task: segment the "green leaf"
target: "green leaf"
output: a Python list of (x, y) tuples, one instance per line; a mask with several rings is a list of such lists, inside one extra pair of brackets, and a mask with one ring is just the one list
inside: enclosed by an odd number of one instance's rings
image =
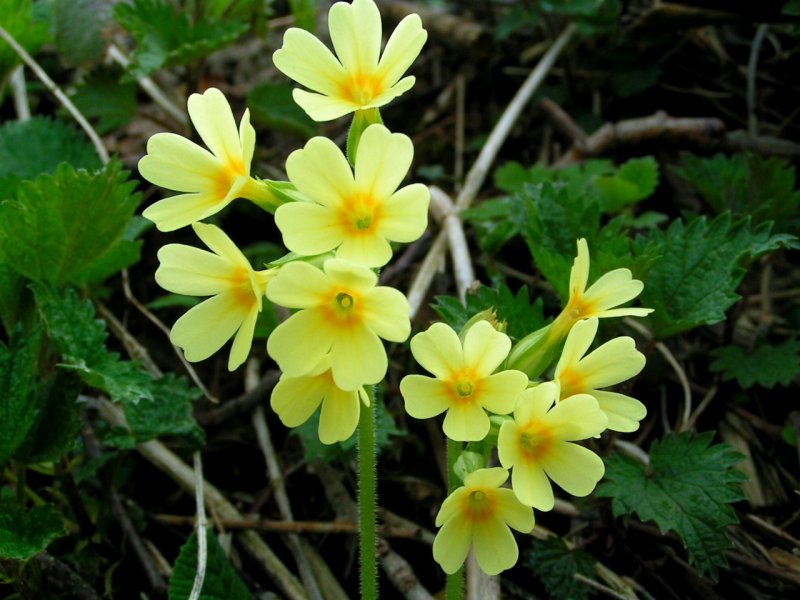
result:
[[(17, 42), (31, 54), (35, 54), (48, 37), (48, 30), (47, 15), (42, 12), (48, 9), (43, 2), (35, 4), (30, 0), (3, 0), (0, 4), (0, 23)], [(0, 39), (0, 81), (4, 80), (14, 67), (22, 63), (22, 59), (18, 55), (4, 40)], [(0, 158), (0, 166), (4, 162)]]
[(748, 478), (734, 467), (744, 456), (725, 443), (711, 446), (712, 432), (695, 435), (689, 432), (678, 435), (670, 434), (660, 441), (654, 442), (650, 450), (650, 465), (646, 466), (637, 460), (619, 452), (606, 459), (605, 481), (598, 490), (598, 495), (612, 498), (612, 506), (615, 516), (637, 514), (642, 521), (654, 520), (663, 534), (672, 531), (678, 534), (689, 554), (689, 561), (696, 566), (701, 575), (707, 572), (716, 579), (718, 567), (727, 566), (725, 551), (733, 545), (725, 532), (726, 526), (739, 522), (731, 504), (745, 498), (740, 484)]
[(66, 534), (60, 513), (49, 505), (36, 506), (28, 513), (12, 498), (9, 489), (4, 489), (0, 495), (0, 559), (26, 560), (45, 550), (52, 541)]
[(751, 352), (747, 352), (741, 347), (730, 345), (714, 349), (711, 353), (716, 359), (709, 367), (713, 372), (723, 372), (724, 381), (735, 379), (743, 389), (748, 389), (756, 384), (771, 390), (776, 384), (787, 386), (800, 374), (800, 340), (790, 339), (779, 345), (773, 345), (766, 343), (760, 343)]
[(43, 173), (55, 173), (57, 166), (63, 162), (70, 163), (73, 167), (93, 170), (101, 168), (101, 162), (94, 149), (85, 139), (83, 135), (62, 121), (37, 116), (25, 122), (12, 121), (0, 126), (0, 200), (15, 198), (21, 180), (32, 179)]
[(111, 21), (112, 0), (53, 0), (52, 5), (54, 28), (55, 43), (61, 57), (74, 66), (101, 60), (106, 44), (104, 37), (104, 31)]
[(24, 301), (28, 294), (25, 288), (26, 283), (24, 279), (0, 258), (0, 320), (7, 331), (13, 330), (16, 325), (25, 306)]
[(124, 237), (141, 195), (132, 192), (136, 183), (128, 180), (128, 172), (122, 171), (120, 161), (113, 160), (98, 175), (76, 170), (68, 164), (59, 165), (55, 175), (41, 175), (33, 182), (24, 182), (19, 189), (17, 201), (8, 201), (0, 205), (0, 256), (21, 274), (34, 281), (57, 285), (94, 281), (138, 260), (138, 244)]
[(667, 231), (653, 230), (647, 238), (636, 238), (636, 253), (640, 255), (648, 254), (659, 257), (654, 263), (646, 280), (640, 303), (656, 310), (649, 318), (654, 332), (661, 339), (699, 325), (716, 323), (725, 319), (725, 311), (739, 299), (736, 290), (744, 275), (747, 262), (782, 245), (793, 244), (791, 236), (770, 236), (771, 224), (766, 222), (752, 229), (748, 218), (733, 222), (728, 212), (710, 222), (704, 217), (696, 218), (687, 224), (680, 220), (674, 221)]
[(512, 204), (512, 200), (509, 196), (483, 201), (476, 207), (461, 212), (461, 217), (474, 227), (480, 245), (484, 252), (491, 254), (496, 254), (504, 244), (514, 237), (519, 234), (519, 228), (517, 224), (508, 218)]
[(102, 135), (123, 127), (129, 123), (136, 114), (137, 105), (136, 98), (137, 89), (135, 83), (130, 81), (121, 81), (123, 74), (121, 68), (102, 66), (93, 70), (89, 75), (76, 89), (71, 98), (75, 105), (83, 115), (95, 121), (95, 129)]
[[(199, 600), (252, 600), (253, 596), (239, 577), (213, 533), (206, 529), (207, 549), (207, 564), (204, 582)], [(169, 600), (184, 600), (190, 596), (197, 570), (197, 559), (198, 547), (197, 532), (193, 532), (181, 549), (173, 570), (168, 596)]]
[(190, 64), (213, 53), (217, 50), (232, 43), (248, 30), (248, 24), (238, 20), (218, 18), (208, 19), (200, 17), (193, 23), (186, 12), (175, 12), (170, 4), (164, 0), (134, 0), (131, 4), (117, 3), (114, 9), (114, 15), (117, 20), (134, 37), (138, 46), (133, 56), (135, 63), (129, 68), (134, 75), (145, 75), (165, 66)]
[(305, 29), (313, 34), (316, 28), (317, 0), (289, 0), (289, 4), (294, 21), (295, 26)]
[(11, 334), (8, 347), (0, 341), (0, 407), (0, 422), (3, 426), (0, 430), (0, 469), (23, 442), (36, 420), (38, 413), (36, 398), (39, 376), (39, 365), (38, 358), (42, 337), (41, 326), (28, 333), (19, 325)]
[(552, 537), (545, 540), (534, 540), (533, 549), (524, 553), (523, 562), (536, 576), (544, 585), (549, 597), (561, 600), (585, 600), (589, 598), (589, 588), (575, 579), (575, 574), (580, 574), (589, 578), (595, 579), (594, 558), (587, 552), (580, 549), (570, 550), (562, 539), (558, 537)]
[(613, 175), (597, 177), (595, 183), (603, 197), (602, 208), (605, 213), (613, 213), (642, 200), (652, 195), (658, 185), (659, 175), (659, 169), (658, 164), (653, 157), (648, 156), (642, 158), (632, 159), (621, 165), (617, 173)]
[(304, 138), (312, 137), (318, 134), (319, 127), (295, 102), (292, 96), (293, 85), (287, 84), (265, 83), (253, 88), (247, 95), (247, 105), (251, 112), (253, 120), (269, 128), (295, 134)]

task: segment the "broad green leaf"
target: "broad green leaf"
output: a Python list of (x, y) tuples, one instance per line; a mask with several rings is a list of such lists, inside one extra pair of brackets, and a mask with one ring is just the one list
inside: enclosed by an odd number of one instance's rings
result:
[(716, 579), (718, 567), (727, 566), (725, 551), (732, 546), (724, 528), (739, 522), (731, 504), (745, 498), (740, 484), (748, 478), (734, 467), (744, 457), (730, 446), (724, 444), (710, 445), (713, 437), (711, 432), (696, 435), (688, 432), (678, 435), (670, 434), (660, 441), (654, 442), (650, 449), (650, 465), (646, 466), (637, 460), (619, 452), (606, 459), (605, 481), (598, 490), (598, 496), (611, 497), (614, 516), (637, 514), (642, 521), (654, 520), (663, 534), (672, 531), (678, 534), (688, 551), (690, 561), (698, 570), (701, 575), (707, 572)]
[(66, 534), (60, 513), (50, 505), (37, 506), (27, 512), (19, 506), (8, 489), (3, 489), (0, 495), (0, 559), (26, 560), (45, 550), (52, 541)]
[[(228, 559), (212, 531), (206, 530), (207, 550), (207, 564), (204, 581), (199, 600), (252, 600), (253, 596), (238, 575)], [(169, 600), (185, 600), (189, 597), (192, 590), (197, 570), (198, 543), (196, 530), (182, 547), (173, 569), (168, 596)]]
[(17, 323), (20, 317), (20, 313), (25, 307), (24, 301), (29, 295), (26, 289), (26, 282), (21, 276), (0, 258), (0, 321), (7, 331), (13, 330)]
[(511, 208), (512, 200), (509, 196), (484, 201), (474, 208), (462, 211), (461, 217), (473, 226), (481, 247), (486, 254), (496, 254), (506, 242), (519, 234), (518, 224), (508, 218)]
[(554, 599), (573, 600), (586, 600), (589, 596), (589, 588), (575, 579), (575, 574), (580, 574), (592, 579), (595, 577), (594, 560), (588, 552), (580, 549), (570, 550), (562, 539), (558, 537), (552, 537), (545, 540), (534, 540), (533, 549), (523, 554), (523, 564), (529, 568), (544, 585), (549, 597)]
[(39, 365), (38, 356), (42, 339), (41, 326), (29, 332), (24, 331), (20, 325), (11, 334), (8, 347), (0, 341), (0, 423), (4, 424), (0, 430), (0, 469), (24, 441), (30, 429), (34, 426), (38, 413), (37, 396), (39, 377)]
[(92, 170), (99, 169), (102, 165), (93, 147), (88, 143), (83, 135), (62, 121), (37, 116), (25, 122), (8, 122), (0, 126), (0, 200), (15, 198), (21, 180), (33, 179), (44, 173), (55, 173), (57, 165), (65, 161), (76, 168)]
[(749, 218), (733, 222), (728, 212), (710, 222), (704, 217), (696, 218), (687, 224), (678, 219), (664, 232), (653, 229), (647, 238), (636, 238), (636, 254), (658, 256), (647, 277), (641, 299), (641, 305), (656, 309), (649, 318), (654, 332), (661, 339), (702, 324), (712, 324), (725, 320), (725, 312), (739, 299), (736, 290), (745, 273), (745, 265), (762, 254), (793, 243), (791, 236), (770, 236), (771, 223), (764, 223), (752, 229)]
[(76, 170), (68, 164), (59, 165), (55, 175), (41, 175), (33, 182), (24, 182), (20, 187), (17, 200), (0, 204), (0, 256), (21, 274), (33, 281), (59, 285), (67, 283), (84, 283), (128, 265), (138, 259), (138, 244), (124, 238), (132, 216), (139, 202), (140, 194), (132, 192), (136, 182), (128, 181), (128, 173), (121, 170), (121, 164), (115, 159), (96, 175)]
[[(35, 4), (30, 0), (1, 0), (0, 5), (0, 23), (13, 38), (31, 54), (35, 54), (48, 37), (47, 8), (43, 2)], [(0, 39), (0, 81), (4, 80), (14, 68), (23, 62), (18, 55), (4, 40)], [(0, 165), (4, 162), (0, 158)]]
[(632, 159), (623, 164), (614, 175), (596, 177), (595, 182), (603, 197), (602, 208), (605, 213), (614, 213), (630, 205), (640, 201), (652, 195), (658, 185), (659, 175), (658, 164), (651, 156), (640, 158)]
[(124, 73), (118, 68), (101, 66), (96, 68), (84, 79), (71, 96), (72, 101), (82, 114), (96, 122), (95, 128), (101, 135), (123, 127), (129, 123), (135, 115), (137, 107), (136, 96), (137, 91), (136, 84), (130, 81), (120, 81)]
[(101, 59), (106, 45), (106, 40), (103, 35), (106, 28), (110, 24), (113, 4), (112, 0), (52, 0), (52, 6), (55, 43), (61, 57), (74, 66), (92, 62), (96, 62)]
[(318, 134), (319, 127), (295, 102), (292, 96), (293, 85), (287, 84), (265, 83), (253, 88), (247, 95), (247, 105), (251, 112), (253, 120), (269, 128), (296, 134), (304, 138), (312, 137)]
[(738, 346), (729, 345), (712, 350), (711, 354), (716, 358), (709, 368), (715, 372), (722, 372), (724, 381), (735, 379), (743, 389), (748, 389), (756, 384), (771, 390), (775, 385), (788, 386), (800, 373), (800, 340), (790, 339), (779, 345), (773, 345), (766, 343), (760, 343), (750, 353)]

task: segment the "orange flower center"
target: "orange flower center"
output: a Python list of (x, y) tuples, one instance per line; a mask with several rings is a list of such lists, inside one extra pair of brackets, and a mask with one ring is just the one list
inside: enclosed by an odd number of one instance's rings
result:
[(451, 374), (449, 381), (450, 385), (448, 389), (451, 400), (456, 404), (463, 404), (475, 402), (480, 390), (480, 380), (476, 378), (472, 369), (465, 368)]
[(538, 462), (541, 457), (549, 453), (553, 443), (553, 436), (550, 429), (542, 424), (538, 423), (531, 423), (525, 428), (520, 430), (518, 438), (519, 450), (521, 455), (526, 462)]
[(335, 291), (329, 301), (320, 307), (327, 321), (335, 325), (344, 327), (346, 328), (362, 321), (361, 306), (361, 298), (351, 290), (340, 290)]
[(218, 200), (224, 199), (227, 195), (236, 179), (241, 176), (246, 175), (246, 171), (243, 162), (237, 159), (232, 159), (228, 157), (223, 166), (219, 169), (214, 178), (214, 193)]
[(462, 507), (462, 511), (472, 523), (480, 523), (492, 517), (496, 511), (496, 501), (495, 496), (490, 490), (476, 489), (465, 496)]
[(343, 228), (351, 235), (360, 235), (371, 233), (378, 225), (381, 214), (381, 206), (371, 194), (358, 194), (350, 198), (345, 199), (340, 216)]
[(567, 368), (562, 371), (558, 378), (561, 388), (559, 400), (584, 392), (586, 387), (585, 385), (583, 376), (575, 370), (570, 368)]
[(340, 93), (342, 98), (362, 106), (370, 103), (382, 92), (384, 87), (383, 78), (370, 74), (366, 74), (361, 72), (352, 75), (341, 84)]

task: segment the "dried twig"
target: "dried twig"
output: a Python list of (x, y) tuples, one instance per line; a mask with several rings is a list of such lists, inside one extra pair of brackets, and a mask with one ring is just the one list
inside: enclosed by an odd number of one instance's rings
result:
[(27, 94), (24, 70), (22, 64), (14, 69), (10, 77), (10, 84), (12, 91), (15, 109), (17, 114), (18, 120), (22, 122), (29, 120), (31, 115)]
[(431, 212), (440, 215), (450, 248), (459, 299), (464, 302), (468, 290), (475, 281), (475, 274), (461, 219), (454, 209), (454, 205), (450, 197), (442, 190), (435, 186), (430, 186), (431, 200)]
[(193, 455), (194, 471), (194, 483), (197, 519), (196, 525), (197, 539), (197, 568), (195, 577), (191, 591), (189, 596), (189, 600), (198, 600), (202, 591), (207, 565), (207, 522), (205, 510), (204, 493), (204, 480), (202, 463), (202, 459), (200, 451), (195, 451)]

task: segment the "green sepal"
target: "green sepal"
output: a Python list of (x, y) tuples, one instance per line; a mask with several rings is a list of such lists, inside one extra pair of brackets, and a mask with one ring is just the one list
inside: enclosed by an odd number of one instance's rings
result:
[(355, 166), (357, 150), (361, 137), (366, 129), (371, 125), (376, 124), (384, 124), (378, 108), (371, 108), (370, 109), (356, 110), (354, 113), (347, 140), (347, 156), (351, 165)]

